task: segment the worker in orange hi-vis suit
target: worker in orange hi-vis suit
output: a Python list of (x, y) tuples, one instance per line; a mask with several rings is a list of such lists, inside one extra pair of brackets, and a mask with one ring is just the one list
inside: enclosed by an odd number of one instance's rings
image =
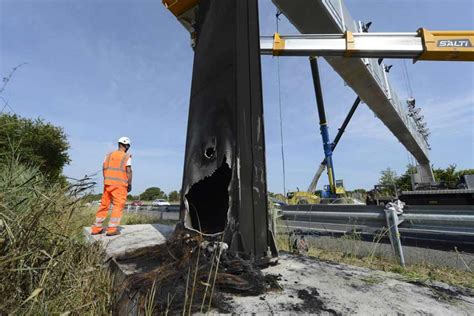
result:
[(104, 230), (103, 223), (107, 216), (111, 202), (113, 207), (106, 234), (107, 236), (111, 236), (120, 234), (119, 229), (120, 222), (127, 197), (127, 193), (131, 191), (132, 185), (131, 155), (127, 153), (131, 143), (129, 138), (125, 137), (121, 137), (118, 141), (118, 150), (112, 152), (107, 155), (103, 164), (104, 188), (100, 206), (96, 214), (96, 219), (91, 231), (91, 235), (101, 234)]

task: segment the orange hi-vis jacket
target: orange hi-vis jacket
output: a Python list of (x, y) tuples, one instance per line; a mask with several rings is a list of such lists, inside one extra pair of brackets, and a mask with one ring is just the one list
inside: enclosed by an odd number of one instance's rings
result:
[(128, 187), (128, 179), (126, 171), (126, 164), (129, 159), (131, 155), (121, 151), (117, 150), (112, 152), (107, 155), (103, 165), (104, 181), (104, 185), (121, 186)]

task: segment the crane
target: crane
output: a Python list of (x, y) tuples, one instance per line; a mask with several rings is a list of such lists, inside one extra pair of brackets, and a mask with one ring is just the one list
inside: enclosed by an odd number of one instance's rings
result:
[[(433, 31), (423, 28), (411, 33), (367, 33), (369, 23), (360, 28), (361, 32), (352, 32), (344, 26), (345, 32), (334, 34), (317, 34), (283, 35), (276, 33), (272, 36), (264, 36), (260, 38), (260, 51), (262, 55), (285, 56), (309, 56), (311, 64), (315, 86), (325, 157), (313, 179), (308, 191), (313, 192), (318, 180), (327, 165), (328, 169), (329, 186), (331, 193), (335, 193), (336, 189), (334, 171), (332, 164), (332, 153), (353, 113), (352, 108), (332, 144), (329, 140), (329, 137), (320, 87), (318, 92), (319, 74), (317, 70), (317, 62), (313, 56), (354, 58), (408, 58), (417, 61), (474, 61), (474, 31)], [(200, 0), (162, 0), (164, 4), (190, 33), (193, 47), (197, 36), (197, 31), (194, 27)], [(423, 143), (427, 141), (428, 129), (420, 123), (422, 116), (417, 116), (418, 113), (412, 113), (411, 117), (416, 121), (417, 131)], [(427, 178), (433, 178), (431, 169), (427, 163)], [(427, 156), (426, 149), (421, 148), (422, 154), (418, 153), (425, 160)], [(281, 1), (273, 1), (277, 6), (281, 6)], [(391, 67), (384, 67), (386, 73)], [(407, 148), (412, 146), (408, 143), (404, 144)], [(429, 148), (427, 142), (424, 148)]]
[[(339, 127), (338, 132), (334, 140), (331, 144), (332, 151), (334, 151), (342, 136), (348, 124), (361, 101), (360, 97), (357, 97), (350, 109), (340, 128)], [(307, 192), (315, 192), (319, 179), (326, 168), (327, 164), (326, 156), (320, 164), (308, 188)]]

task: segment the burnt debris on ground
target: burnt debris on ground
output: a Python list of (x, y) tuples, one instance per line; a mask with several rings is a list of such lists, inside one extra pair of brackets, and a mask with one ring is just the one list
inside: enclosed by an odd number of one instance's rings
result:
[(456, 287), (448, 286), (445, 284), (438, 282), (429, 281), (425, 282), (420, 281), (407, 281), (409, 283), (420, 286), (425, 287), (431, 290), (432, 296), (435, 300), (451, 302), (450, 301), (462, 300), (462, 297), (474, 297), (474, 290), (467, 288)]
[(118, 263), (129, 260), (154, 262), (156, 267), (148, 271), (134, 274), (125, 278), (118, 289), (117, 298), (117, 313), (127, 313), (131, 311), (141, 314), (145, 311), (152, 311), (157, 314), (165, 312), (206, 312), (211, 309), (223, 312), (231, 312), (230, 306), (222, 293), (234, 293), (242, 296), (259, 295), (272, 290), (280, 290), (276, 276), (269, 275), (264, 276), (260, 269), (252, 262), (227, 253), (227, 245), (216, 238), (212, 240), (203, 238), (200, 234), (184, 230), (177, 230), (173, 236), (164, 244), (155, 246), (151, 249), (145, 248), (129, 254), (125, 257), (115, 259)]
[(304, 289), (298, 290), (297, 295), (298, 293), (298, 298), (304, 302), (300, 306), (296, 306), (295, 311), (301, 311), (313, 313), (317, 312), (319, 313), (323, 311), (324, 312), (328, 313), (328, 315), (341, 315), (341, 314), (332, 309), (326, 307), (324, 303), (320, 298), (319, 291), (315, 288)]

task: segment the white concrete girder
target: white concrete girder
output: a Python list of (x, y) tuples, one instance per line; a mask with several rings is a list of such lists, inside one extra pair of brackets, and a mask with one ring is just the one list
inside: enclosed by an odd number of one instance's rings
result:
[[(405, 104), (401, 103), (395, 91), (391, 90), (390, 81), (385, 76), (384, 70), (375, 59), (359, 58), (327, 57), (325, 58), (332, 67), (389, 129), (422, 166), (430, 166), (427, 144), (416, 128), (412, 119), (406, 113)], [(272, 0), (277, 7), (302, 34), (338, 34), (346, 31), (359, 32), (358, 23), (352, 19), (342, 0)], [(423, 168), (426, 172), (424, 178), (428, 182), (434, 182), (434, 178), (430, 168)]]

